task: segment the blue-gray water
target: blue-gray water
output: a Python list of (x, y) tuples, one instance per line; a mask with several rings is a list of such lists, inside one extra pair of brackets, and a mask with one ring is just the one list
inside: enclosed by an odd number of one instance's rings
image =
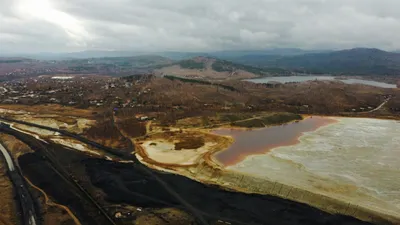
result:
[(389, 84), (381, 82), (373, 81), (358, 79), (343, 79), (345, 80), (336, 79), (332, 76), (279, 76), (275, 77), (268, 77), (255, 79), (251, 79), (247, 80), (255, 83), (259, 83), (278, 82), (282, 83), (295, 82), (302, 82), (316, 80), (335, 80), (343, 82), (347, 84), (362, 84), (379, 87), (386, 88), (396, 88), (396, 84)]

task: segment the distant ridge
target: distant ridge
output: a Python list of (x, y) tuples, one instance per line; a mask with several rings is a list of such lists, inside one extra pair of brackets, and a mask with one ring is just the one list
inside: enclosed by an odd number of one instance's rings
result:
[(249, 55), (233, 60), (249, 65), (264, 67), (277, 67), (300, 72), (302, 71), (312, 73), (348, 74), (349, 75), (400, 75), (400, 53), (389, 52), (374, 48), (356, 48), (352, 49), (321, 53), (315, 53), (292, 56), (283, 56), (279, 57), (275, 56), (255, 56)]
[[(140, 68), (155, 69), (162, 73), (161, 68), (174, 63), (175, 68), (164, 72), (168, 73), (177, 71), (177, 66), (187, 71), (180, 70), (181, 73), (191, 73), (196, 76), (193, 72), (197, 70), (196, 75), (201, 69), (202, 75), (206, 72), (212, 72), (216, 75), (221, 75), (221, 73), (231, 73), (247, 71), (253, 75), (247, 74), (241, 77), (247, 78), (256, 76), (285, 75), (296, 73), (328, 74), (339, 75), (379, 75), (400, 76), (400, 53), (396, 52), (389, 52), (374, 48), (356, 48), (337, 51), (321, 50), (305, 50), (294, 48), (279, 48), (275, 49), (255, 50), (240, 50), (205, 52), (163, 52), (149, 53), (129, 51), (87, 51), (68, 53), (43, 53), (32, 55), (27, 55), (9, 56), (0, 58), (4, 63), (22, 63), (21, 60), (26, 62), (31, 59), (40, 60), (56, 60), (61, 61), (56, 65), (61, 65), (65, 62), (70, 69), (71, 63), (79, 65), (71, 65), (81, 67), (79, 71), (94, 72), (98, 71), (90, 68), (94, 64), (107, 64), (105, 72), (109, 69), (111, 74), (118, 74), (122, 69), (124, 74), (127, 68)], [(207, 67), (201, 68), (201, 62), (193, 62), (198, 60), (200, 56), (207, 60)], [(85, 65), (88, 60), (90, 61), (90, 65)], [(87, 60), (80, 62), (76, 60)], [(213, 77), (212, 73), (209, 76)]]
[(202, 56), (198, 56), (188, 59), (181, 60), (173, 63), (169, 65), (165, 65), (157, 68), (155, 71), (156, 74), (161, 75), (171, 75), (180, 77), (193, 78), (223, 79), (242, 79), (258, 77), (264, 76), (281, 75), (289, 75), (291, 72), (283, 69), (275, 68), (262, 68), (236, 63), (226, 60), (219, 59), (214, 57)]

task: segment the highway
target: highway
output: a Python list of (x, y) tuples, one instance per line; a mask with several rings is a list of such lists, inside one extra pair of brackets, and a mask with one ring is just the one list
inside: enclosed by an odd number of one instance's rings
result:
[(5, 158), (8, 168), (8, 169), (10, 172), (15, 171), (15, 167), (13, 162), (9, 154), (2, 144), (0, 142), (0, 150)]
[(21, 214), (21, 220), (23, 225), (35, 225), (39, 224), (37, 218), (36, 214), (33, 200), (29, 192), (23, 177), (19, 171), (15, 166), (13, 161), (10, 155), (3, 145), (0, 142), (0, 150), (6, 161), (8, 168), (8, 173), (11, 180), (14, 186), (15, 192), (17, 195), (19, 202)]
[(82, 200), (86, 200), (96, 209), (96, 212), (100, 213), (98, 217), (102, 217), (104, 222), (96, 224), (107, 224), (116, 225), (112, 218), (108, 214), (82, 186), (74, 180), (68, 172), (63, 167), (58, 161), (56, 157), (46, 148), (50, 147), (45, 143), (43, 143), (32, 136), (18, 131), (10, 127), (10, 125), (0, 122), (0, 131), (14, 136), (21, 141), (29, 145), (31, 149), (43, 156), (50, 164), (52, 169), (61, 179), (65, 181), (67, 186), (64, 188), (69, 188), (82, 197)]
[(129, 151), (119, 150), (105, 146), (81, 136), (67, 131), (41, 125), (23, 121), (12, 119), (10, 118), (0, 117), (0, 120), (6, 121), (12, 123), (16, 123), (34, 127), (51, 131), (60, 133), (62, 135), (73, 138), (86, 144), (96, 148), (107, 152), (112, 155), (119, 157), (123, 157), (127, 159), (131, 158), (135, 158), (129, 153), (134, 150), (134, 146), (129, 146), (130, 150)]

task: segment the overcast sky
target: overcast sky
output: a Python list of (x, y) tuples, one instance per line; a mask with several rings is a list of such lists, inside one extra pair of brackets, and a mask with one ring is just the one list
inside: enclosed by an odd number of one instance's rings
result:
[(169, 50), (180, 51), (198, 51), (248, 49), (259, 49), (281, 47), (287, 48), (292, 47), (310, 49), (340, 49), (356, 47), (374, 47), (389, 50), (400, 49), (400, 0), (0, 0), (0, 52), (69, 52), (85, 50), (116, 50), (161, 51)]

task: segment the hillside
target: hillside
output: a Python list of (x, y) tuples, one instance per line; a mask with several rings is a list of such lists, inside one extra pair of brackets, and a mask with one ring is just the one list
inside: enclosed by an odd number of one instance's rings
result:
[(271, 48), (273, 49), (250, 50), (227, 50), (223, 51), (203, 52), (160, 52), (156, 54), (159, 55), (176, 60), (181, 60), (195, 57), (200, 56), (208, 57), (212, 57), (220, 59), (232, 61), (232, 60), (251, 55), (258, 56), (275, 56), (273, 57), (282, 56), (288, 56), (301, 55), (311, 53), (315, 53), (328, 52), (323, 50), (306, 50), (295, 48)]
[(123, 57), (114, 57), (94, 58), (82, 59), (60, 60), (36, 60), (20, 58), (0, 58), (0, 80), (9, 80), (47, 74), (95, 74), (117, 76), (130, 75), (138, 73), (148, 73), (155, 67), (170, 65), (173, 61), (164, 57), (152, 55), (141, 55), (143, 56)]
[(161, 67), (154, 71), (156, 75), (172, 75), (182, 77), (195, 78), (218, 79), (242, 79), (258, 77), (263, 76), (268, 76), (282, 74), (290, 74), (290, 72), (286, 70), (277, 68), (260, 68), (236, 63), (224, 60), (216, 59), (217, 58), (199, 56), (194, 58), (179, 61), (167, 66)]
[(236, 62), (244, 63), (248, 65), (266, 67), (278, 67), (301, 72), (318, 73), (344, 74), (349, 75), (400, 75), (400, 53), (388, 52), (377, 49), (358, 48), (331, 52), (307, 54), (293, 56), (255, 55), (248, 55), (235, 59)]
[(167, 65), (172, 63), (173, 61), (169, 59), (160, 56), (152, 55), (142, 55), (144, 56), (122, 57), (107, 57), (101, 58), (79, 59), (63, 61), (67, 64), (69, 69), (76, 71), (82, 69), (105, 71), (109, 71), (110, 74), (114, 74), (114, 72), (121, 71), (121, 72), (128, 71), (132, 69), (145, 69), (152, 68), (158, 66)]

